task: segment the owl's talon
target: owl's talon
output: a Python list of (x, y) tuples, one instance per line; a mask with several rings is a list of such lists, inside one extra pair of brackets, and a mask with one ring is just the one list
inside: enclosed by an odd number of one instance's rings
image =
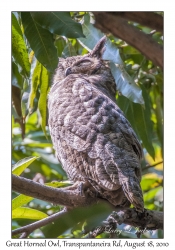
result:
[(83, 182), (81, 182), (78, 187), (78, 189), (80, 196), (85, 197), (84, 188), (83, 190), (84, 186), (83, 188)]

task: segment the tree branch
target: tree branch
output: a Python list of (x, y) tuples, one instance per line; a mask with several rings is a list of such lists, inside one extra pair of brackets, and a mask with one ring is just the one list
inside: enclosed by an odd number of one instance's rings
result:
[(68, 207), (80, 207), (87, 206), (98, 201), (97, 200), (96, 198), (89, 197), (91, 196), (86, 197), (79, 195), (78, 191), (72, 185), (71, 187), (62, 189), (63, 188), (54, 188), (40, 184), (28, 179), (18, 176), (12, 174), (12, 189), (17, 192), (30, 196), (49, 202), (56, 204), (62, 205)]
[(131, 25), (127, 23), (128, 22), (119, 16), (113, 14), (115, 13), (103, 12), (93, 12), (93, 13), (95, 17), (95, 26), (105, 32), (110, 32), (115, 36), (120, 38), (125, 41), (129, 44), (137, 49), (150, 60), (156, 65), (162, 68), (163, 68), (163, 49), (161, 45), (157, 43), (149, 36), (140, 31)]
[(139, 213), (134, 209), (130, 208), (128, 209), (124, 209), (121, 211), (117, 212), (113, 212), (113, 213), (111, 216), (117, 220), (118, 224), (120, 224), (124, 223), (135, 227), (139, 227), (143, 229), (152, 230), (159, 229), (163, 229), (163, 212), (145, 209), (143, 213)]
[[(81, 196), (73, 186), (67, 188), (61, 189), (54, 188), (40, 184), (22, 177), (14, 175), (12, 175), (12, 189), (17, 192), (40, 199), (53, 203), (62, 205), (71, 208), (88, 206), (94, 203), (100, 202), (102, 200), (97, 198), (93, 198), (89, 196), (84, 196), (86, 197)], [(148, 230), (159, 229), (163, 229), (163, 212), (149, 210), (145, 209), (144, 213), (139, 213), (134, 209), (121, 209), (121, 208), (114, 212), (111, 216), (115, 219), (118, 224), (124, 223), (136, 227), (145, 228)], [(63, 213), (68, 212), (65, 209), (61, 211), (44, 219), (23, 227), (18, 229), (14, 230), (12, 236), (17, 234), (22, 233), (22, 238), (28, 236), (32, 231), (45, 225), (52, 222), (63, 215)], [(115, 207), (111, 210), (117, 210)]]
[(119, 225), (123, 223), (131, 226), (136, 227), (136, 234), (140, 239), (140, 235), (144, 233), (146, 231), (151, 231), (156, 229), (160, 229), (163, 230), (163, 212), (154, 211), (145, 209), (143, 213), (139, 213), (134, 209), (132, 209), (128, 208), (130, 209), (125, 209), (118, 211), (113, 211), (111, 215), (104, 221), (103, 221), (101, 226), (97, 227), (96, 229), (91, 232), (87, 234), (85, 238), (94, 238), (98, 236), (100, 234), (104, 232), (110, 233), (110, 238), (117, 238), (117, 224), (120, 224)]
[(145, 26), (155, 29), (155, 30), (160, 32), (163, 33), (163, 17), (160, 15), (153, 12), (114, 12), (110, 13), (116, 16), (119, 16), (129, 21), (133, 21)]

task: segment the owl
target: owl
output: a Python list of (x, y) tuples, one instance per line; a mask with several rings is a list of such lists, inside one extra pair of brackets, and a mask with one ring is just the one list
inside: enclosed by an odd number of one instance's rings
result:
[(141, 176), (141, 170), (140, 161), (142, 157), (142, 149), (138, 139), (130, 124), (120, 109), (115, 102), (116, 90), (116, 84), (109, 67), (109, 62), (102, 59), (103, 54), (105, 50), (106, 37), (102, 37), (92, 51), (85, 55), (69, 57), (65, 59), (60, 58), (58, 66), (53, 77), (53, 84), (50, 91), (48, 99), (49, 121), (49, 126), (51, 137), (56, 153), (57, 157), (70, 180), (76, 183), (80, 183), (86, 187), (88, 186), (91, 194), (106, 200), (117, 207), (129, 207), (131, 203), (139, 212), (143, 212), (144, 207), (142, 191), (140, 186)]

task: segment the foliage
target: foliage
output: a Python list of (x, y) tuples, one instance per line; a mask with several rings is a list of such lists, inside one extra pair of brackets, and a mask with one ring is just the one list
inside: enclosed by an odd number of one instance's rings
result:
[[(27, 178), (36, 180), (57, 187), (69, 185), (66, 174), (55, 156), (51, 141), (47, 124), (47, 96), (49, 92), (51, 81), (51, 77), (58, 63), (58, 57), (65, 57), (84, 54), (91, 50), (98, 41), (104, 34), (93, 26), (94, 21), (92, 13), (78, 12), (13, 12), (12, 17), (12, 135), (13, 142), (12, 147), (12, 161), (14, 165), (13, 170), (14, 174), (21, 174)], [(162, 157), (163, 151), (163, 73), (159, 68), (146, 58), (137, 50), (111, 34), (106, 34), (108, 38), (106, 51), (103, 58), (110, 61), (111, 70), (116, 81), (118, 92), (116, 98), (118, 104), (125, 114), (138, 136), (142, 144), (144, 151), (144, 159), (142, 163), (143, 171), (143, 176), (141, 184), (144, 194), (145, 208), (162, 211), (163, 193), (162, 185), (163, 171)], [(62, 207), (58, 205), (54, 206), (49, 203), (18, 194), (13, 191), (12, 198), (13, 196), (12, 207), (13, 229), (25, 225), (59, 211)], [(63, 230), (58, 229), (59, 225), (53, 225), (49, 235), (47, 227), (35, 231), (30, 236), (31, 238), (57, 236), (61, 238), (71, 237), (76, 238), (84, 237), (82, 230), (84, 223), (81, 218), (77, 217), (73, 224), (65, 226)], [(139, 24), (133, 23), (133, 25), (146, 33), (151, 33), (152, 30)], [(157, 32), (152, 35), (158, 43), (162, 44), (162, 38), (161, 33)], [(110, 237), (106, 234), (102, 234), (97, 237)], [(159, 237), (160, 232), (155, 232), (154, 237)], [(96, 211), (102, 215), (99, 208), (93, 212), (97, 215)], [(152, 237), (148, 232), (144, 237)], [(132, 238), (134, 234), (128, 234), (127, 237)], [(75, 211), (76, 217), (81, 212)], [(87, 213), (92, 217), (92, 211)], [(124, 233), (118, 237), (125, 237)], [(122, 226), (122, 230), (126, 226)]]

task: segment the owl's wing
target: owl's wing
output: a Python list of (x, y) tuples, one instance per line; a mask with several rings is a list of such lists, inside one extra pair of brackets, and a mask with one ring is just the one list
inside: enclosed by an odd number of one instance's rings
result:
[(140, 186), (140, 181), (141, 177), (140, 170), (140, 159), (142, 155), (142, 150), (139, 142), (130, 124), (123, 115), (122, 111), (118, 107), (114, 102), (89, 82), (83, 78), (71, 75), (67, 77), (51, 91), (49, 98), (49, 111), (50, 115), (49, 122), (52, 132), (52, 138), (57, 138), (53, 134), (55, 133), (57, 137), (64, 140), (72, 148), (80, 152), (84, 152), (92, 159), (96, 159), (94, 167), (98, 177), (99, 185), (108, 190), (114, 190), (118, 188), (119, 182), (129, 201), (137, 208), (143, 209), (143, 203), (142, 192)]

